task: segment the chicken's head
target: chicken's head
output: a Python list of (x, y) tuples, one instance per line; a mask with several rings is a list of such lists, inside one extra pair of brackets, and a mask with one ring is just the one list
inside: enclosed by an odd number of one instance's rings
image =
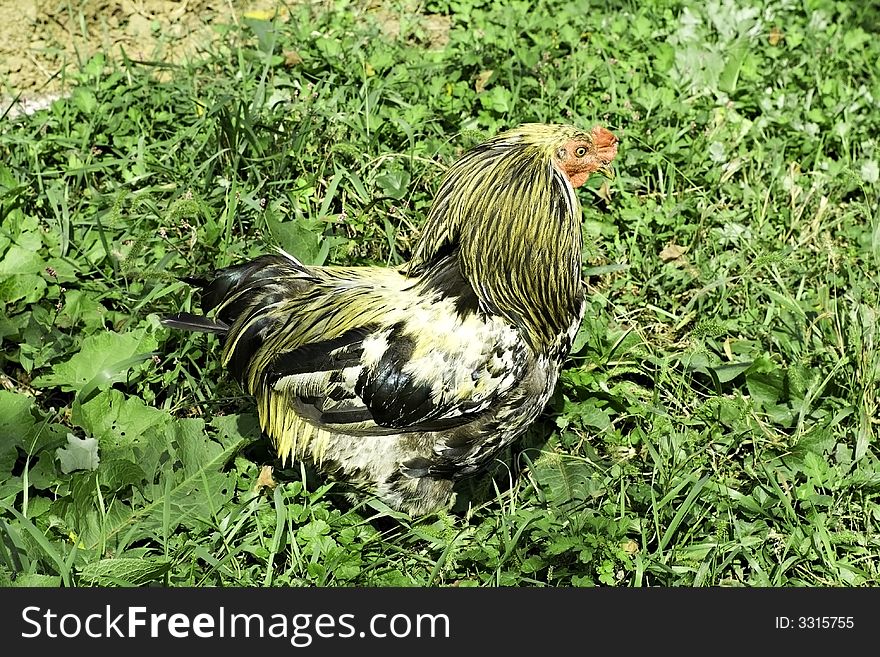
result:
[(567, 177), (574, 188), (583, 185), (592, 173), (598, 172), (610, 178), (614, 176), (611, 164), (617, 152), (617, 137), (605, 128), (596, 125), (589, 134), (581, 133), (566, 141), (557, 151), (554, 158), (554, 163)]

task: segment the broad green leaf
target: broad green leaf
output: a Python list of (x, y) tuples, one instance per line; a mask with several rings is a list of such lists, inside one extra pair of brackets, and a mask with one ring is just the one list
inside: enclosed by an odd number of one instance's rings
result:
[(579, 422), (582, 426), (594, 428), (600, 431), (608, 429), (611, 424), (608, 409), (598, 407), (601, 402), (593, 398), (578, 402), (566, 401), (564, 408), (564, 415), (572, 420)]
[(35, 401), (30, 396), (0, 389), (0, 477), (9, 471), (17, 459), (17, 447), (27, 454), (35, 454), (48, 446), (56, 446), (61, 438), (68, 429), (60, 425), (38, 422), (32, 413)]
[(733, 94), (736, 90), (738, 80), (741, 68), (745, 59), (748, 54), (748, 46), (744, 43), (739, 43), (726, 51), (726, 59), (724, 67), (720, 75), (718, 85), (719, 89), (729, 94)]
[(825, 458), (813, 452), (809, 452), (804, 456), (803, 463), (804, 472), (812, 479), (814, 485), (819, 486), (824, 486), (831, 475), (831, 471)]
[(221, 471), (235, 455), (246, 439), (239, 438), (224, 446), (209, 439), (204, 432), (204, 423), (199, 419), (174, 420), (173, 425), (163, 425), (149, 429), (150, 433), (159, 431), (168, 432), (172, 438), (172, 462), (181, 463), (184, 467), (163, 469), (157, 483), (147, 484), (135, 497), (133, 508), (114, 505), (112, 517), (101, 519), (93, 515), (91, 525), (80, 533), (84, 548), (93, 549), (104, 542), (122, 540), (129, 542), (145, 537), (154, 537), (157, 531), (174, 531), (182, 524), (186, 526), (214, 522), (214, 517), (231, 498), (235, 489), (234, 477)]
[(35, 420), (31, 412), (34, 402), (33, 397), (6, 390), (0, 390), (0, 449), (9, 444), (16, 444), (18, 439), (28, 434), (35, 424)]
[(746, 382), (749, 393), (752, 398), (757, 404), (766, 408), (776, 405), (780, 399), (783, 393), (783, 375), (778, 371), (770, 373), (751, 373), (746, 377)]
[(217, 439), (225, 446), (230, 442), (236, 442), (243, 438), (250, 440), (260, 439), (261, 433), (257, 416), (251, 413), (246, 414), (219, 415), (210, 419), (210, 425), (218, 430)]
[(27, 481), (29, 485), (37, 489), (42, 490), (49, 489), (58, 484), (58, 465), (54, 452), (41, 452), (36, 459), (30, 459), (27, 474)]
[(117, 581), (124, 582), (133, 586), (141, 586), (159, 580), (169, 571), (171, 564), (169, 560), (158, 558), (109, 558), (85, 565), (79, 573), (80, 578), (94, 584), (111, 584)]
[(22, 573), (15, 578), (11, 585), (15, 587), (40, 588), (57, 588), (61, 586), (63, 579), (59, 576), (34, 573)]
[(92, 77), (99, 77), (103, 72), (105, 61), (105, 56), (101, 53), (97, 53), (88, 60), (83, 67), (83, 74)]
[(154, 335), (143, 328), (129, 333), (104, 332), (84, 338), (79, 352), (66, 361), (53, 366), (52, 373), (37, 377), (33, 382), (34, 387), (59, 387), (64, 391), (78, 392), (90, 385), (98, 389), (106, 389), (115, 382), (123, 380), (132, 367), (148, 357), (157, 348), (158, 344)]
[[(109, 528), (122, 526), (131, 518), (132, 510), (130, 505), (122, 502), (118, 499), (110, 501), (107, 509), (100, 512), (101, 502), (97, 496), (94, 479), (90, 478), (85, 485), (76, 488), (71, 492), (76, 499), (63, 507), (59, 505), (55, 510), (60, 517), (64, 517), (71, 530), (69, 538), (75, 542), (81, 553), (85, 556), (91, 554), (99, 557), (99, 552), (91, 552), (102, 548), (106, 551), (109, 548), (124, 556), (126, 545), (145, 536), (140, 527), (134, 536), (118, 535), (110, 532)], [(106, 498), (104, 504), (109, 502)], [(100, 475), (100, 469), (96, 474)]]
[(68, 290), (64, 296), (64, 307), (58, 314), (56, 318), (56, 325), (63, 327), (72, 327), (82, 322), (89, 331), (103, 326), (107, 319), (108, 311), (104, 306), (89, 295), (79, 290)]
[(102, 485), (106, 486), (110, 490), (117, 491), (129, 485), (140, 483), (147, 477), (142, 467), (130, 460), (122, 459), (115, 459), (110, 461), (106, 460), (102, 463), (99, 473), (99, 479)]
[(0, 278), (14, 275), (29, 274), (34, 274), (42, 272), (46, 265), (42, 257), (38, 254), (37, 249), (42, 244), (38, 243), (25, 246), (17, 244), (12, 244), (0, 261)]
[(502, 114), (509, 112), (511, 109), (513, 97), (510, 91), (506, 88), (502, 86), (493, 86), (492, 88), (478, 96), (481, 104), (484, 108), (489, 109), (497, 113)]
[(273, 215), (266, 213), (266, 219), (270, 232), (281, 248), (306, 264), (317, 265), (323, 264), (327, 254), (323, 249), (326, 239), (323, 234), (323, 222), (310, 222), (300, 219), (282, 222)]
[(110, 459), (127, 459), (138, 463), (145, 473), (150, 474), (164, 451), (168, 450), (170, 438), (166, 438), (166, 429), (174, 420), (168, 413), (146, 405), (138, 397), (128, 397), (118, 390), (112, 389), (101, 393), (84, 404), (74, 404), (71, 420), (99, 441), (104, 457)]
[(398, 200), (403, 199), (409, 192), (411, 177), (409, 173), (405, 170), (399, 170), (397, 171), (390, 171), (377, 176), (376, 181), (377, 186), (381, 189), (383, 194)]
[(8, 303), (19, 301), (23, 301), (26, 303), (34, 303), (43, 297), (43, 296), (48, 285), (42, 276), (35, 274), (16, 274), (0, 278), (0, 297)]
[(712, 367), (720, 383), (726, 383), (733, 380), (752, 366), (752, 361), (742, 363), (733, 363)]
[(210, 462), (215, 455), (223, 451), (222, 445), (209, 439), (205, 433), (205, 422), (200, 419), (179, 419), (174, 422), (173, 429), (174, 443), (176, 450), (176, 454), (185, 471), (189, 474), (197, 473), (204, 467), (204, 463)]
[(596, 477), (596, 470), (584, 461), (553, 452), (543, 452), (532, 467), (536, 479), (544, 490), (549, 502), (555, 504), (563, 504), (569, 502), (587, 500), (603, 491), (601, 483)]
[(88, 115), (93, 113), (97, 107), (98, 103), (95, 94), (86, 87), (77, 87), (73, 92), (71, 98), (72, 101), (81, 112)]

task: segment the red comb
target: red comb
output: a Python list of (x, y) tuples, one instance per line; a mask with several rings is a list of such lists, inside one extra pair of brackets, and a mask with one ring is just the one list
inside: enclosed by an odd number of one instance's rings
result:
[(616, 136), (608, 130), (597, 124), (592, 130), (593, 142), (597, 150), (597, 153), (602, 160), (609, 162), (617, 155), (617, 144), (618, 140)]

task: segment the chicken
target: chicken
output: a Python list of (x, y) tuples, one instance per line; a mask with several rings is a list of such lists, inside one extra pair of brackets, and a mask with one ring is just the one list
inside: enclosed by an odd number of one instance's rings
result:
[(617, 137), (598, 125), (588, 132), (571, 126), (528, 124), (495, 137), (465, 153), (445, 174), (410, 262), (398, 268), (372, 267), (306, 266), (284, 251), (216, 271), (207, 279), (184, 279), (202, 288), (202, 307), (215, 313), (214, 320), (184, 312), (163, 320), (168, 327), (220, 333), (223, 342), (222, 363), (255, 399), (261, 427), (283, 462), (303, 459), (329, 478), (376, 495), (393, 508), (418, 516), (449, 506), (455, 481), (479, 471), (538, 417), (552, 392), (583, 315), (586, 299), (581, 274), (582, 212), (575, 190), (595, 172), (611, 175)]

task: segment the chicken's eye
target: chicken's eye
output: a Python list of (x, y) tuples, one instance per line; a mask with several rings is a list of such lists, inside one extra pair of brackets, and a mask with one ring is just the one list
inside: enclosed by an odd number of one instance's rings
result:
[(581, 158), (585, 156), (587, 152), (587, 150), (585, 147), (581, 146), (576, 149), (575, 152), (576, 157)]

